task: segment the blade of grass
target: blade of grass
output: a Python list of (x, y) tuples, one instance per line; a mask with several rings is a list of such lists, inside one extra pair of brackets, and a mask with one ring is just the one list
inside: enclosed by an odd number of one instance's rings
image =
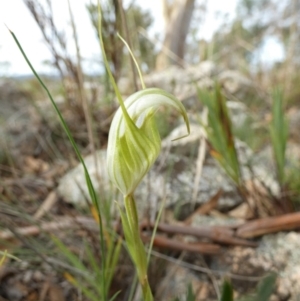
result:
[(187, 296), (186, 301), (196, 301), (196, 296), (193, 291), (192, 285), (190, 283), (188, 286)]
[(82, 271), (85, 271), (86, 269), (86, 268), (76, 255), (75, 255), (69, 250), (65, 244), (56, 237), (52, 235), (51, 237), (53, 241), (55, 244), (59, 249), (67, 258), (72, 265), (76, 268)]
[[(47, 87), (37, 73), (31, 63), (14, 33), (8, 28), (8, 29), (19, 49), (28, 65), (35, 76), (47, 94), (58, 116), (64, 130), (67, 135), (70, 142), (77, 156), (83, 167), (86, 181), (91, 199), (98, 212), (99, 224), (100, 236), (100, 240), (102, 256), (102, 275), (101, 280), (102, 278), (101, 284), (104, 293), (106, 285), (105, 281), (105, 248), (103, 232), (103, 227), (101, 215), (100, 208), (96, 192), (95, 191), (90, 177), (87, 168), (78, 148), (74, 139), (71, 134), (70, 130), (65, 121), (52, 96), (50, 92)], [(107, 300), (106, 296), (104, 296), (104, 300)]]
[(138, 277), (136, 272), (135, 272), (132, 283), (131, 285), (129, 294), (128, 301), (133, 301), (134, 295), (137, 287), (138, 281)]
[(228, 279), (224, 279), (222, 290), (222, 293), (220, 301), (233, 301), (233, 289), (231, 284), (229, 280)]
[(166, 200), (166, 198), (164, 198), (160, 207), (157, 217), (155, 221), (155, 225), (154, 226), (148, 251), (147, 260), (148, 265), (149, 265), (151, 254), (154, 242), (154, 241), (158, 226), (163, 210), (165, 206)]
[(5, 258), (9, 258), (15, 260), (19, 262), (23, 261), (17, 257), (12, 255), (7, 252), (7, 250), (4, 251), (0, 251), (0, 255), (3, 257), (0, 259), (0, 266), (2, 265)]
[[(91, 249), (88, 244), (85, 243), (85, 250), (87, 255), (87, 259), (96, 276), (96, 279), (99, 279), (101, 282), (101, 270), (98, 265), (98, 264), (95, 259), (94, 255), (92, 253)], [(100, 296), (102, 295), (101, 292), (101, 287), (96, 287), (97, 291)]]
[(93, 292), (92, 292), (87, 288), (76, 280), (73, 276), (66, 272), (65, 271), (64, 275), (67, 280), (74, 286), (83, 292), (84, 295), (90, 299), (88, 300), (95, 301), (99, 301), (99, 298), (96, 296), (95, 296)]
[(119, 294), (120, 294), (120, 291), (116, 292), (109, 300), (110, 301), (114, 301)]
[(7, 251), (6, 250), (3, 252), (1, 252), (2, 258), (0, 260), (0, 268), (4, 262), (7, 255)]
[[(56, 237), (52, 235), (52, 239), (56, 245), (59, 249), (65, 256), (72, 265), (74, 267), (83, 272), (81, 275), (85, 281), (94, 291), (93, 293), (89, 289), (85, 288), (93, 294), (97, 292), (98, 296), (98, 301), (100, 296), (103, 301), (103, 295), (107, 295), (107, 290), (106, 292), (102, 291), (102, 289), (95, 280), (95, 279), (98, 280), (94, 276), (89, 270), (82, 262), (80, 258), (70, 251), (65, 244)], [(79, 285), (85, 295), (86, 291), (81, 288), (84, 287), (84, 283), (83, 283)], [(76, 285), (78, 288), (78, 282), (75, 278), (73, 281)], [(95, 270), (95, 275), (97, 276), (96, 266), (93, 266), (94, 272)]]
[[(108, 270), (108, 274), (107, 279), (108, 279), (107, 283), (110, 284), (112, 280), (117, 264), (120, 254), (122, 243), (122, 239), (120, 238), (118, 238), (118, 240), (113, 246), (113, 254), (110, 262), (109, 263), (110, 270)], [(109, 287), (108, 285), (107, 290)]]
[(266, 275), (259, 283), (257, 287), (257, 296), (255, 300), (256, 301), (265, 300), (269, 300), (269, 299), (271, 296), (274, 289), (277, 277), (278, 276), (274, 273), (269, 273), (271, 274)]
[(284, 172), (285, 164), (285, 156), (286, 146), (288, 135), (288, 126), (286, 118), (284, 117), (283, 102), (283, 92), (278, 88), (273, 91), (272, 120), (270, 127), (270, 131), (271, 139), (273, 150), (277, 171), (278, 180), (281, 186), (283, 186), (285, 182), (285, 170)]
[(241, 186), (241, 175), (239, 162), (234, 143), (234, 137), (233, 137), (231, 121), (226, 104), (226, 102), (222, 94), (218, 85), (216, 85), (215, 88), (214, 93), (208, 91), (197, 89), (199, 98), (208, 108), (208, 120), (207, 125), (202, 124), (207, 133), (208, 140), (211, 146), (211, 154), (219, 163), (226, 172), (230, 178), (234, 181), (237, 186)]
[(275, 285), (277, 277), (277, 275), (273, 272), (268, 274), (261, 279), (258, 284), (256, 288), (256, 292), (245, 296), (238, 299), (238, 301), (256, 301), (269, 300), (274, 290)]

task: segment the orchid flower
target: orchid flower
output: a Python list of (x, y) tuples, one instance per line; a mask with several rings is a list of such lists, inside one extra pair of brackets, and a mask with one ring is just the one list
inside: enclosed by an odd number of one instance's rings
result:
[(189, 134), (189, 124), (187, 115), (184, 107), (180, 101), (170, 94), (160, 89), (154, 88), (149, 88), (135, 93), (125, 100), (124, 105), (119, 108), (115, 115), (110, 128), (107, 152), (107, 161), (109, 177), (113, 183), (117, 186), (124, 196), (131, 195), (145, 175), (153, 165), (159, 154), (161, 147), (161, 141), (157, 126), (153, 115), (156, 111), (158, 106), (165, 105), (172, 107), (180, 113), (183, 117), (187, 127), (187, 131)]

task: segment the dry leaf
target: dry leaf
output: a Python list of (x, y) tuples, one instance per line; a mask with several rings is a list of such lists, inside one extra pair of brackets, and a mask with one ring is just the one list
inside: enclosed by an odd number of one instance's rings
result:
[(49, 295), (49, 297), (50, 301), (65, 301), (65, 296), (64, 298), (63, 290), (58, 286), (54, 284), (51, 284), (48, 291)]
[(24, 170), (28, 172), (37, 173), (45, 172), (49, 170), (49, 164), (41, 159), (38, 159), (31, 156), (26, 156), (24, 160)]

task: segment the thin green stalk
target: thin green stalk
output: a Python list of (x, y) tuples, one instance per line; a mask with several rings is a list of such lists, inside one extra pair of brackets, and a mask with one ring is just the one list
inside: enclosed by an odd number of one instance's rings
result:
[(139, 227), (137, 211), (134, 199), (132, 195), (124, 197), (125, 206), (127, 217), (130, 233), (132, 240), (133, 245), (130, 249), (132, 258), (135, 262), (139, 280), (142, 287), (143, 296), (145, 301), (152, 301), (153, 298), (150, 286), (148, 281), (147, 270), (147, 262), (146, 253), (141, 238), (140, 239)]
[(119, 33), (117, 34), (118, 36), (125, 45), (126, 46), (137, 69), (140, 79), (142, 87), (142, 89), (146, 89), (146, 87), (143, 79), (142, 74), (136, 59), (134, 55), (127, 42), (123, 39)]
[(100, 0), (98, 0), (98, 30), (100, 45), (102, 52), (103, 59), (105, 66), (107, 72), (112, 85), (116, 95), (119, 103), (122, 108), (123, 113), (125, 117), (130, 119), (131, 120), (128, 114), (126, 109), (120, 92), (113, 76), (109, 66), (105, 51), (103, 39), (102, 34), (102, 15), (100, 3)]
[(164, 207), (166, 202), (166, 198), (164, 198), (161, 205), (160, 209), (158, 213), (158, 215), (155, 221), (155, 225), (154, 226), (148, 251), (147, 260), (147, 265), (149, 265), (151, 254), (154, 242), (154, 241), (158, 226), (163, 210)]
[(0, 268), (3, 263), (5, 259), (5, 258), (9, 258), (15, 260), (19, 262), (23, 261), (17, 257), (12, 255), (7, 252), (7, 250), (3, 251), (0, 251), (0, 256), (2, 256), (2, 258), (0, 260)]
[(128, 301), (133, 301), (135, 290), (136, 292), (137, 283), (138, 285), (138, 280), (137, 273), (134, 274), (136, 275), (134, 275), (130, 290), (129, 294)]
[(282, 90), (280, 88), (276, 88), (273, 92), (272, 116), (272, 120), (270, 125), (270, 129), (271, 139), (273, 150), (277, 171), (277, 176), (279, 183), (283, 188), (286, 180), (285, 176), (285, 172), (286, 148), (288, 136), (288, 124), (286, 119), (284, 115), (284, 99)]
[(74, 139), (72, 136), (70, 131), (64, 119), (53, 98), (50, 92), (44, 83), (35, 70), (24, 51), (17, 38), (13, 32), (8, 28), (8, 29), (17, 45), (25, 60), (33, 73), (47, 94), (58, 116), (64, 130), (67, 135), (70, 142), (76, 154), (84, 169), (86, 181), (91, 198), (94, 206), (96, 207), (99, 221), (100, 242), (101, 246), (102, 258), (102, 279), (101, 283), (103, 294), (103, 300), (107, 300), (105, 288), (106, 287), (105, 280), (105, 271), (106, 267), (105, 260), (105, 248), (103, 230), (103, 226), (101, 214), (98, 199), (86, 166)]

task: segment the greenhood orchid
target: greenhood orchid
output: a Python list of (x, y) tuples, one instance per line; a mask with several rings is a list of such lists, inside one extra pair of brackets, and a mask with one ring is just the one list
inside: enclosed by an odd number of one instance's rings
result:
[(142, 90), (133, 94), (124, 102), (124, 106), (121, 105), (115, 115), (111, 125), (108, 144), (107, 161), (109, 176), (113, 183), (117, 186), (124, 196), (132, 194), (140, 182), (151, 167), (160, 153), (161, 145), (161, 141), (155, 120), (153, 116), (159, 105), (166, 105), (172, 107), (182, 115), (186, 124), (188, 133), (189, 133), (189, 124), (187, 115), (184, 107), (180, 101), (170, 94), (160, 89), (154, 88)]
[(160, 89), (154, 88), (146, 89), (143, 80), (138, 64), (128, 44), (120, 37), (128, 49), (136, 65), (140, 78), (143, 89), (135, 93), (124, 101), (123, 100), (109, 66), (105, 52), (101, 29), (101, 16), (100, 5), (98, 5), (99, 11), (99, 29), (100, 45), (105, 66), (112, 85), (116, 94), (120, 106), (115, 115), (112, 122), (109, 134), (107, 153), (107, 164), (109, 177), (122, 193), (124, 197), (125, 212), (119, 207), (124, 233), (128, 249), (137, 271), (138, 278), (142, 288), (144, 301), (152, 301), (154, 300), (148, 280), (147, 273), (147, 259), (143, 243), (140, 237), (138, 215), (133, 194), (136, 188), (146, 174), (152, 166), (160, 153), (161, 145), (160, 137), (154, 115), (159, 106), (164, 105), (172, 107), (182, 115), (186, 124), (188, 135), (190, 131), (188, 118), (184, 107), (180, 101), (170, 94)]

